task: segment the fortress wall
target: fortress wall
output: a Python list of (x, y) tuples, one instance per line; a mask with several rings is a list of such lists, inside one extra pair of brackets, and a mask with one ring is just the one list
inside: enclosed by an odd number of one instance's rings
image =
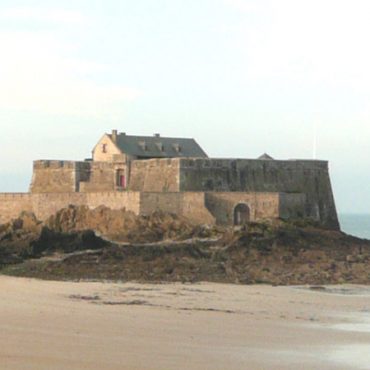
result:
[(235, 206), (240, 203), (246, 203), (250, 208), (252, 221), (279, 217), (288, 218), (302, 217), (305, 206), (305, 196), (300, 194), (259, 193), (221, 192), (174, 192), (170, 193), (120, 192), (75, 193), (23, 193), (19, 194), (15, 193), (0, 194), (0, 223), (5, 223), (17, 217), (23, 211), (34, 212), (38, 219), (45, 220), (59, 210), (73, 204), (77, 206), (85, 205), (92, 209), (103, 205), (112, 209), (120, 209), (124, 208), (137, 214), (147, 215), (157, 210), (173, 213), (184, 216), (197, 223), (217, 224), (233, 224), (233, 215)]
[(32, 209), (36, 216), (39, 220), (43, 221), (61, 209), (69, 206), (70, 205), (74, 205), (78, 206), (87, 205), (87, 199), (86, 194), (82, 193), (40, 193), (38, 194), (31, 194)]
[(128, 211), (131, 211), (138, 215), (140, 212), (140, 204), (141, 200), (139, 192), (102, 192), (98, 193), (86, 193), (86, 205), (90, 208), (94, 209), (102, 205), (112, 209), (120, 209), (124, 208)]
[(265, 219), (279, 218), (279, 193), (256, 193), (226, 192), (206, 192), (206, 206), (215, 218), (217, 223), (223, 225), (232, 225), (234, 221), (233, 219), (234, 215), (234, 208), (241, 203), (248, 205), (250, 212), (250, 221), (259, 221)]
[(33, 211), (32, 207), (31, 196), (29, 193), (0, 193), (0, 224), (8, 222), (13, 219), (18, 217), (21, 212), (26, 211), (31, 212)]
[(305, 212), (306, 198), (305, 194), (298, 194), (280, 193), (279, 196), (280, 201), (279, 204), (279, 212), (280, 218), (285, 219), (297, 219), (305, 217)]
[(133, 191), (156, 192), (179, 192), (179, 159), (175, 158), (176, 159), (160, 159), (140, 160), (136, 160), (131, 163), (130, 180), (129, 188)]
[(81, 192), (107, 192), (116, 190), (116, 171), (118, 168), (126, 170), (126, 165), (121, 162), (109, 162), (67, 161), (53, 161), (43, 160), (34, 162), (33, 176), (30, 191), (33, 193), (58, 193)]
[(193, 192), (183, 193), (183, 209), (182, 214), (197, 223), (203, 224), (207, 224), (211, 225), (216, 223), (216, 219), (206, 206), (205, 193)]
[(180, 159), (180, 191), (204, 191), (237, 192), (272, 192), (301, 193), (306, 194), (305, 214), (309, 217), (320, 222), (327, 227), (338, 230), (339, 226), (328, 169), (328, 163), (324, 161), (305, 161), (289, 160), (285, 161), (271, 160), (220, 159)]
[(114, 191), (115, 189), (116, 178), (115, 177), (115, 168), (113, 162), (89, 162), (90, 169), (87, 177), (83, 178), (79, 184), (79, 191), (84, 192), (105, 192)]
[(70, 205), (82, 206), (85, 205), (92, 209), (96, 208), (102, 205), (112, 209), (120, 209), (124, 208), (137, 214), (140, 212), (140, 194), (133, 192), (103, 192), (99, 193), (47, 193), (33, 194), (31, 195), (32, 209), (38, 219), (43, 220), (56, 213), (57, 211)]
[(177, 192), (162, 194), (164, 193), (148, 193), (144, 192), (146, 193), (141, 193), (141, 199), (140, 204), (141, 202), (140, 213), (143, 215), (148, 215), (155, 211), (161, 210), (166, 212), (180, 214), (183, 206), (183, 194)]
[(42, 160), (38, 161), (35, 161), (33, 165), (33, 175), (30, 188), (30, 192), (35, 193), (69, 192), (73, 192), (76, 191), (76, 162), (72, 161)]
[(141, 193), (141, 210), (139, 214), (148, 215), (155, 211), (160, 210), (165, 212), (174, 213), (186, 217), (197, 223), (215, 224), (215, 220), (205, 206), (205, 196), (203, 192), (189, 193), (172, 192), (174, 193)]
[(33, 212), (39, 220), (45, 220), (58, 211), (71, 205), (81, 206), (85, 205), (92, 209), (104, 205), (112, 209), (120, 209), (124, 208), (137, 214), (140, 213), (140, 192), (106, 192), (104, 193), (39, 193), (35, 194), (27, 193), (0, 193), (0, 224), (8, 222), (13, 219), (18, 217), (20, 213), (24, 211)]

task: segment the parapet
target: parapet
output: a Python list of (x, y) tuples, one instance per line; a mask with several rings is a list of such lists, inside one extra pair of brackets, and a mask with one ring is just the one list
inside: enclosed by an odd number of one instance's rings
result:
[(322, 160), (301, 160), (297, 159), (279, 160), (271, 160), (267, 161), (262, 159), (253, 159), (231, 158), (180, 158), (180, 167), (185, 169), (186, 168), (227, 168), (234, 167), (239, 168), (245, 166), (255, 167), (266, 166), (270, 168), (277, 168), (281, 169), (290, 168), (302, 168), (315, 170), (328, 169), (328, 161)]
[(71, 161), (61, 160), (35, 160), (33, 163), (33, 168), (34, 170), (43, 169), (56, 169), (65, 168), (72, 169), (76, 168), (76, 165), (83, 163), (88, 163), (86, 162)]

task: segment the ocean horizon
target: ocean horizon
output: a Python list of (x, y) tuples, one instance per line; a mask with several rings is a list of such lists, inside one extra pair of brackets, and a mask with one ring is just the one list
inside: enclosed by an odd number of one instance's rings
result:
[(355, 214), (343, 213), (338, 215), (340, 223), (341, 230), (346, 233), (361, 238), (370, 239), (370, 214)]

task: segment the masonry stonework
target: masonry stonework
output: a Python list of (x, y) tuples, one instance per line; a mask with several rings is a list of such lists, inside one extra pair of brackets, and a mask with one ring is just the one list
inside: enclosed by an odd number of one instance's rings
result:
[(59, 210), (70, 205), (85, 206), (94, 209), (100, 206), (105, 206), (111, 209), (125, 209), (137, 215), (149, 215), (153, 212), (160, 211), (177, 214), (185, 217), (196, 223), (228, 225), (233, 224), (234, 209), (239, 204), (246, 204), (250, 210), (250, 221), (262, 221), (281, 217), (280, 209), (284, 209), (284, 218), (293, 218), (298, 208), (304, 209), (304, 199), (300, 196), (300, 204), (290, 204), (291, 194), (267, 193), (194, 192), (169, 192), (165, 193), (155, 192), (114, 192), (81, 193), (77, 192), (69, 193), (0, 194), (0, 223), (4, 223), (16, 218), (23, 211), (33, 212), (39, 220), (44, 221)]
[(164, 138), (157, 134), (153, 137), (130, 136), (115, 130), (110, 134), (104, 134), (93, 150), (93, 158), (85, 161), (70, 161), (40, 160), (34, 162), (33, 175), (29, 194), (0, 194), (0, 222), (16, 217), (21, 210), (32, 211), (42, 220), (69, 204), (86, 205), (91, 208), (103, 205), (113, 209), (125, 208), (137, 214), (148, 214), (156, 210), (161, 210), (185, 216), (197, 223), (238, 224), (249, 221), (257, 221), (281, 218), (287, 219), (304, 218), (313, 219), (328, 228), (338, 229), (339, 226), (330, 179), (327, 161), (293, 160), (274, 160), (266, 154), (258, 159), (226, 159), (208, 158), (206, 154), (194, 139)]
[(315, 220), (330, 228), (339, 228), (338, 221), (328, 168), (328, 162), (324, 161), (290, 160), (283, 161), (279, 160), (220, 159), (180, 159), (180, 191), (195, 191), (202, 190), (226, 192), (275, 192), (304, 194), (306, 198), (304, 216)]
[(44, 221), (59, 210), (70, 205), (83, 206), (87, 206), (92, 209), (96, 208), (100, 206), (105, 206), (112, 209), (125, 209), (139, 215), (140, 213), (140, 192), (113, 192), (91, 193), (76, 193), (33, 193), (35, 194), (25, 193), (14, 194), (8, 193), (0, 193), (0, 223), (4, 223), (9, 221), (18, 217), (20, 213), (24, 211), (29, 212), (33, 212), (39, 220)]
[(92, 152), (93, 160), (98, 162), (102, 161), (106, 161), (110, 162), (114, 160), (114, 156), (121, 154), (120, 150), (119, 149), (107, 134), (105, 134), (98, 142), (96, 146), (94, 148)]
[(180, 176), (180, 160), (177, 158), (174, 159), (160, 159), (140, 160), (132, 161), (131, 166), (130, 179), (129, 188), (134, 191), (161, 192), (176, 192), (180, 191), (179, 174)]
[(141, 204), (140, 213), (143, 215), (149, 215), (153, 212), (158, 210), (176, 214), (186, 217), (196, 223), (205, 224), (216, 224), (216, 219), (207, 208), (205, 202), (205, 194), (201, 192), (185, 193), (176, 192), (168, 193), (151, 193), (141, 192)]
[(18, 217), (20, 213), (25, 212), (23, 211), (29, 212), (33, 211), (32, 199), (32, 195), (28, 193), (0, 193), (0, 224), (5, 223), (9, 221)]

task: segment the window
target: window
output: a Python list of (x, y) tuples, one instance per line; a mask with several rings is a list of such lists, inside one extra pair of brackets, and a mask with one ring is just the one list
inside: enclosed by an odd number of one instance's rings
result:
[(103, 153), (107, 153), (107, 144), (103, 143), (105, 144), (102, 144), (102, 151)]
[(164, 152), (164, 145), (161, 143), (156, 143), (156, 145), (159, 150), (159, 151)]
[(138, 144), (140, 148), (144, 151), (147, 151), (148, 149), (147, 145), (145, 141), (139, 141)]
[(116, 174), (116, 185), (120, 188), (125, 190), (127, 185), (126, 178), (124, 170), (118, 170)]
[(173, 144), (173, 146), (174, 150), (178, 153), (181, 153), (182, 149), (180, 145), (177, 143)]

